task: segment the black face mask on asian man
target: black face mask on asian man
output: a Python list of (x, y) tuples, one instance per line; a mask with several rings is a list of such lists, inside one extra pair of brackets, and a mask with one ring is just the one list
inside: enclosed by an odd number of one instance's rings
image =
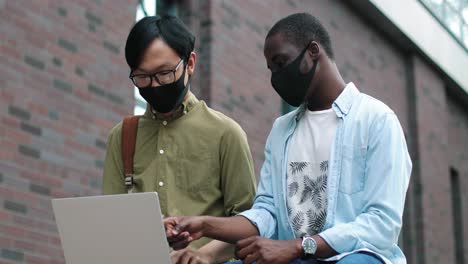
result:
[(154, 87), (152, 86), (144, 88), (138, 88), (140, 95), (151, 105), (153, 109), (160, 113), (168, 113), (174, 110), (181, 104), (185, 97), (189, 89), (190, 75), (187, 85), (184, 85), (185, 75), (186, 71), (186, 67), (184, 67), (184, 70), (180, 78), (176, 81), (172, 83)]
[(300, 73), (300, 65), (302, 61), (307, 50), (307, 46), (297, 57), (296, 59), (284, 67), (272, 73), (271, 79), (271, 83), (273, 87), (283, 100), (289, 104), (296, 107), (300, 106), (305, 100), (306, 95), (310, 84), (312, 80), (315, 73), (318, 60), (314, 60), (313, 65), (310, 71), (306, 73)]

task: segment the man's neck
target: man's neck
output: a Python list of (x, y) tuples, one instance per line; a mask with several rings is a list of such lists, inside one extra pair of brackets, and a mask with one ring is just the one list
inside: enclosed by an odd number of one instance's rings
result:
[(346, 84), (338, 71), (335, 64), (329, 71), (328, 74), (324, 74), (322, 79), (318, 80), (317, 86), (314, 93), (310, 95), (307, 101), (307, 106), (309, 110), (314, 111), (326, 110), (331, 108), (333, 103), (338, 97), (344, 89)]

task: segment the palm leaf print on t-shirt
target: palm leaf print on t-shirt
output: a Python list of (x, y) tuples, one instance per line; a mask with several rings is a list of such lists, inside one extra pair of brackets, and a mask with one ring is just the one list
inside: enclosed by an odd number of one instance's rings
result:
[(322, 231), (324, 225), (326, 220), (326, 211), (327, 199), (326, 194), (329, 162), (325, 160), (320, 162), (314, 163), (302, 161), (289, 162), (289, 167), (287, 191), (288, 200), (286, 205), (290, 221), (296, 235), (301, 234), (314, 235)]

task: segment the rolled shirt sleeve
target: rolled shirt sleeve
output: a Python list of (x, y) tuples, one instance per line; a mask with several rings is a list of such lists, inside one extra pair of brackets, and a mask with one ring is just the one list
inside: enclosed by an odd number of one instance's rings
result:
[(270, 140), (271, 136), (268, 137), (265, 149), (265, 160), (260, 173), (260, 182), (257, 190), (257, 194), (252, 209), (246, 211), (238, 215), (243, 216), (250, 220), (257, 228), (259, 230), (260, 236), (273, 239), (277, 238), (277, 230), (276, 210), (274, 202), (272, 186), (271, 163)]

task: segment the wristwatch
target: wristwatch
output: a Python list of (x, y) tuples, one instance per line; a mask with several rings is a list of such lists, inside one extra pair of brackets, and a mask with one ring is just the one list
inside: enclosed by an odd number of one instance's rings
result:
[(302, 239), (303, 258), (306, 259), (307, 259), (314, 256), (316, 252), (317, 248), (317, 244), (315, 240), (312, 237), (306, 236), (305, 235)]

